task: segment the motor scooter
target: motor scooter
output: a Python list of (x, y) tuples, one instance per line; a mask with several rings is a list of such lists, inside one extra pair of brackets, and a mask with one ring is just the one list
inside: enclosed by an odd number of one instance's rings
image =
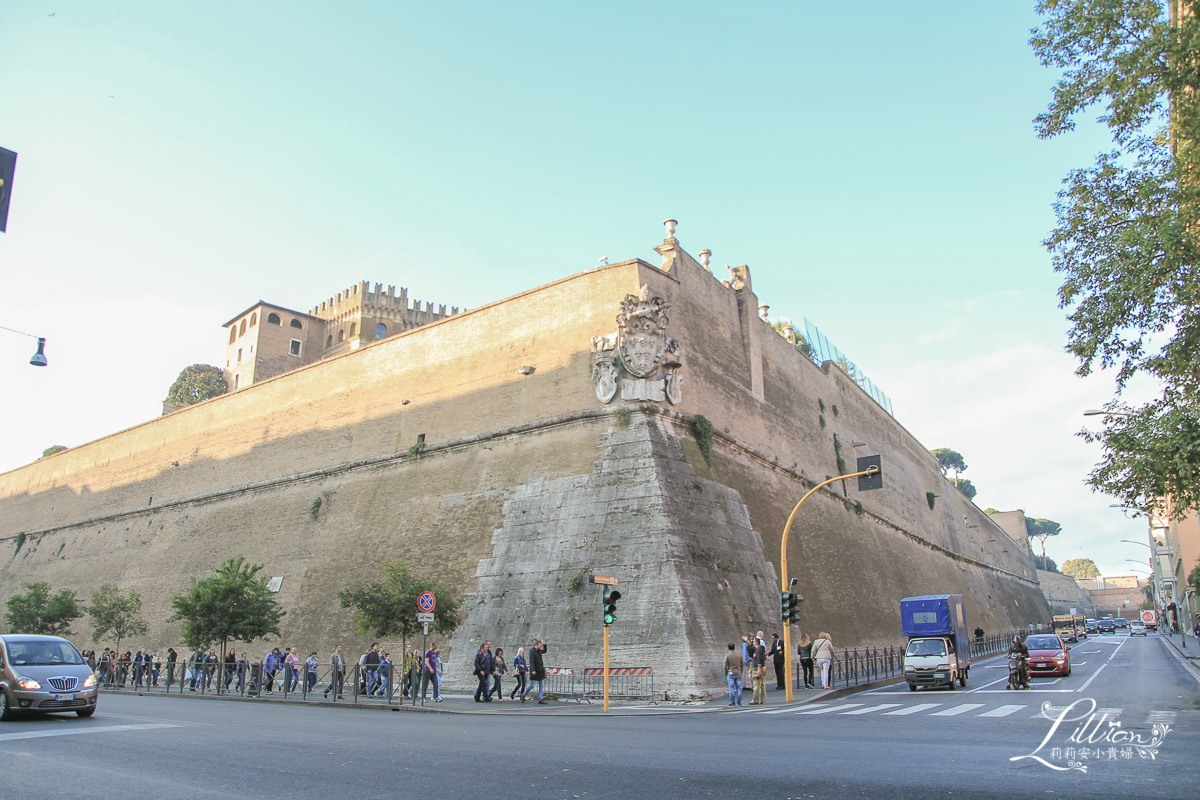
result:
[(1013, 653), (1008, 655), (1009, 667), (1009, 671), (1008, 682), (1006, 686), (1006, 690), (1018, 689), (1030, 689), (1029, 674), (1026, 664), (1027, 660), (1023, 654), (1017, 653)]

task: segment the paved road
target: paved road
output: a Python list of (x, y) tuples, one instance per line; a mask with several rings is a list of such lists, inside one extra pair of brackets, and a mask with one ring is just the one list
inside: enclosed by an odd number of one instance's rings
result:
[[(903, 684), (806, 705), (732, 709), (719, 706), (661, 710), (653, 715), (632, 707), (608, 718), (591, 711), (567, 714), (567, 706), (514, 706), (511, 713), (473, 714), (474, 704), (457, 706), (468, 713), (420, 713), (162, 697), (105, 696), (95, 718), (45, 718), (0, 724), (0, 798), (91, 798), (102, 792), (133, 798), (349, 797), (528, 798), (999, 798), (1067, 795), (1073, 798), (1196, 798), (1200, 784), (1200, 683), (1157, 637), (1134, 638), (1094, 637), (1074, 649), (1075, 671), (1069, 679), (1039, 679), (1033, 691), (1005, 692), (1003, 666), (997, 661), (976, 664), (968, 690), (908, 692)], [(1053, 717), (1077, 702), (1076, 713), (1095, 701), (1101, 732), (1153, 742), (1158, 724), (1158, 745), (1140, 750), (1127, 742), (1068, 742), (1083, 720), (1055, 724), (1041, 711), (1044, 703)], [(1025, 757), (1033, 753), (1058, 769)], [(1081, 737), (1097, 736), (1093, 723)]]

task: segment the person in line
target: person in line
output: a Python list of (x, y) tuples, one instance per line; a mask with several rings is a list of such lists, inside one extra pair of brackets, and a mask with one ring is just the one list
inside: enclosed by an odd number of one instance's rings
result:
[(326, 700), (332, 690), (336, 699), (344, 699), (343, 693), (345, 676), (345, 660), (342, 650), (342, 646), (338, 645), (331, 656), (330, 666), (331, 670), (330, 682), (324, 693)]
[(474, 673), (478, 679), (479, 684), (474, 695), (475, 702), (491, 702), (490, 684), (494, 666), (494, 658), (490, 651), (491, 643), (485, 641), (476, 655), (474, 662)]
[(729, 706), (741, 706), (742, 694), (741, 684), (743, 672), (743, 664), (740, 653), (736, 652), (736, 645), (731, 641), (728, 645), (728, 651), (724, 663), (724, 669), (727, 680), (730, 700)]
[(199, 648), (189, 656), (188, 664), (189, 672), (189, 687), (190, 691), (195, 692), (198, 686), (202, 687), (202, 676), (205, 654)]
[(152, 685), (156, 688), (158, 685), (159, 678), (162, 668), (163, 660), (156, 649), (151, 656), (151, 669)]
[(285, 665), (287, 682), (285, 685), (285, 691), (291, 693), (296, 691), (299, 682), (300, 668), (299, 670), (300, 661), (298, 653), (298, 648), (293, 647), (288, 650), (284, 660)]
[(247, 652), (243, 651), (237, 660), (235, 665), (237, 674), (237, 690), (238, 694), (242, 694), (246, 685), (246, 676), (250, 667)]
[(218, 667), (219, 659), (215, 650), (211, 647), (205, 659), (205, 688), (208, 689), (212, 688), (215, 675)]
[(380, 696), (386, 696), (390, 703), (392, 692), (392, 664), (389, 651), (382, 651), (380, 658), (379, 675), (380, 687), (376, 693)]
[(264, 659), (262, 667), (264, 688), (263, 688), (264, 694), (269, 695), (273, 694), (275, 678), (276, 673), (279, 667), (280, 655), (279, 648), (273, 648)]
[(312, 651), (305, 663), (306, 669), (306, 694), (312, 694), (318, 681), (319, 660), (317, 651)]
[(741, 649), (741, 653), (743, 661), (743, 692), (747, 684), (752, 687), (752, 675), (751, 664), (753, 657), (753, 634), (747, 634), (742, 636)]
[(766, 682), (765, 666), (767, 658), (767, 649), (760, 630), (755, 639), (755, 649), (752, 664), (753, 672), (753, 692), (751, 705), (757, 705), (765, 704), (766, 700), (765, 680)]
[(494, 685), (492, 689), (492, 694), (496, 697), (498, 702), (503, 702), (504, 700), (501, 682), (503, 675), (507, 673), (507, 665), (503, 655), (503, 648), (497, 648), (493, 660), (493, 673)]
[(237, 657), (235, 648), (229, 648), (225, 656), (223, 667), (225, 672), (223, 683), (225, 694), (229, 694), (231, 685), (237, 670)]
[(166, 690), (169, 692), (175, 678), (175, 672), (178, 656), (177, 652), (172, 648), (168, 648), (166, 660), (167, 672)]
[(535, 682), (538, 686), (538, 703), (543, 705), (547, 702), (544, 697), (544, 684), (546, 677), (546, 672), (544, 662), (544, 655), (548, 649), (546, 640), (535, 640), (529, 655), (530, 664), (529, 675), (530, 682), (521, 696), (521, 700), (525, 703), (525, 698)]
[(772, 658), (773, 667), (777, 683), (776, 690), (781, 690), (785, 689), (786, 672), (785, 665), (785, 661), (787, 654), (783, 644), (778, 635), (773, 633), (771, 636), (772, 641), (768, 653)]
[(828, 632), (819, 632), (813, 644), (812, 655), (821, 676), (822, 689), (828, 690), (832, 688), (830, 674), (831, 661), (833, 656), (833, 647)]
[(365, 680), (365, 693), (368, 697), (374, 695), (380, 684), (378, 670), (380, 659), (379, 644), (375, 641), (364, 655), (362, 662), (366, 671)]
[(978, 624), (973, 633), (976, 641), (981, 643), (985, 636), (985, 632)]
[(517, 653), (513, 660), (513, 667), (516, 684), (510, 694), (510, 699), (515, 699), (518, 694), (523, 694), (527, 684), (528, 664), (525, 658), (525, 648), (518, 648)]
[(437, 665), (437, 642), (431, 642), (429, 648), (424, 652), (422, 660), (422, 670), (420, 692), (422, 700), (426, 700), (429, 684), (433, 685), (433, 698), (434, 702), (440, 702), (440, 688), (438, 684)]
[(798, 652), (803, 677), (804, 689), (814, 689), (814, 665), (812, 655), (813, 641), (803, 632), (799, 641)]

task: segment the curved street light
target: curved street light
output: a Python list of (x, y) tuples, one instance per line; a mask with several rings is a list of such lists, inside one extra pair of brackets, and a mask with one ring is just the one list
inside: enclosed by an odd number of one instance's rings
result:
[(37, 351), (31, 358), (29, 363), (34, 366), (43, 367), (47, 366), (48, 362), (44, 353), (45, 341), (45, 337), (39, 337), (20, 331), (0, 326), (0, 329), (37, 339), (38, 343)]

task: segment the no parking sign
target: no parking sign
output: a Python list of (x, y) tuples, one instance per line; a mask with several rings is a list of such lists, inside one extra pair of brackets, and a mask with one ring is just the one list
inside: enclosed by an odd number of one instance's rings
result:
[(434, 610), (436, 603), (435, 596), (429, 591), (425, 591), (418, 597), (418, 605), (422, 612), (431, 612)]

